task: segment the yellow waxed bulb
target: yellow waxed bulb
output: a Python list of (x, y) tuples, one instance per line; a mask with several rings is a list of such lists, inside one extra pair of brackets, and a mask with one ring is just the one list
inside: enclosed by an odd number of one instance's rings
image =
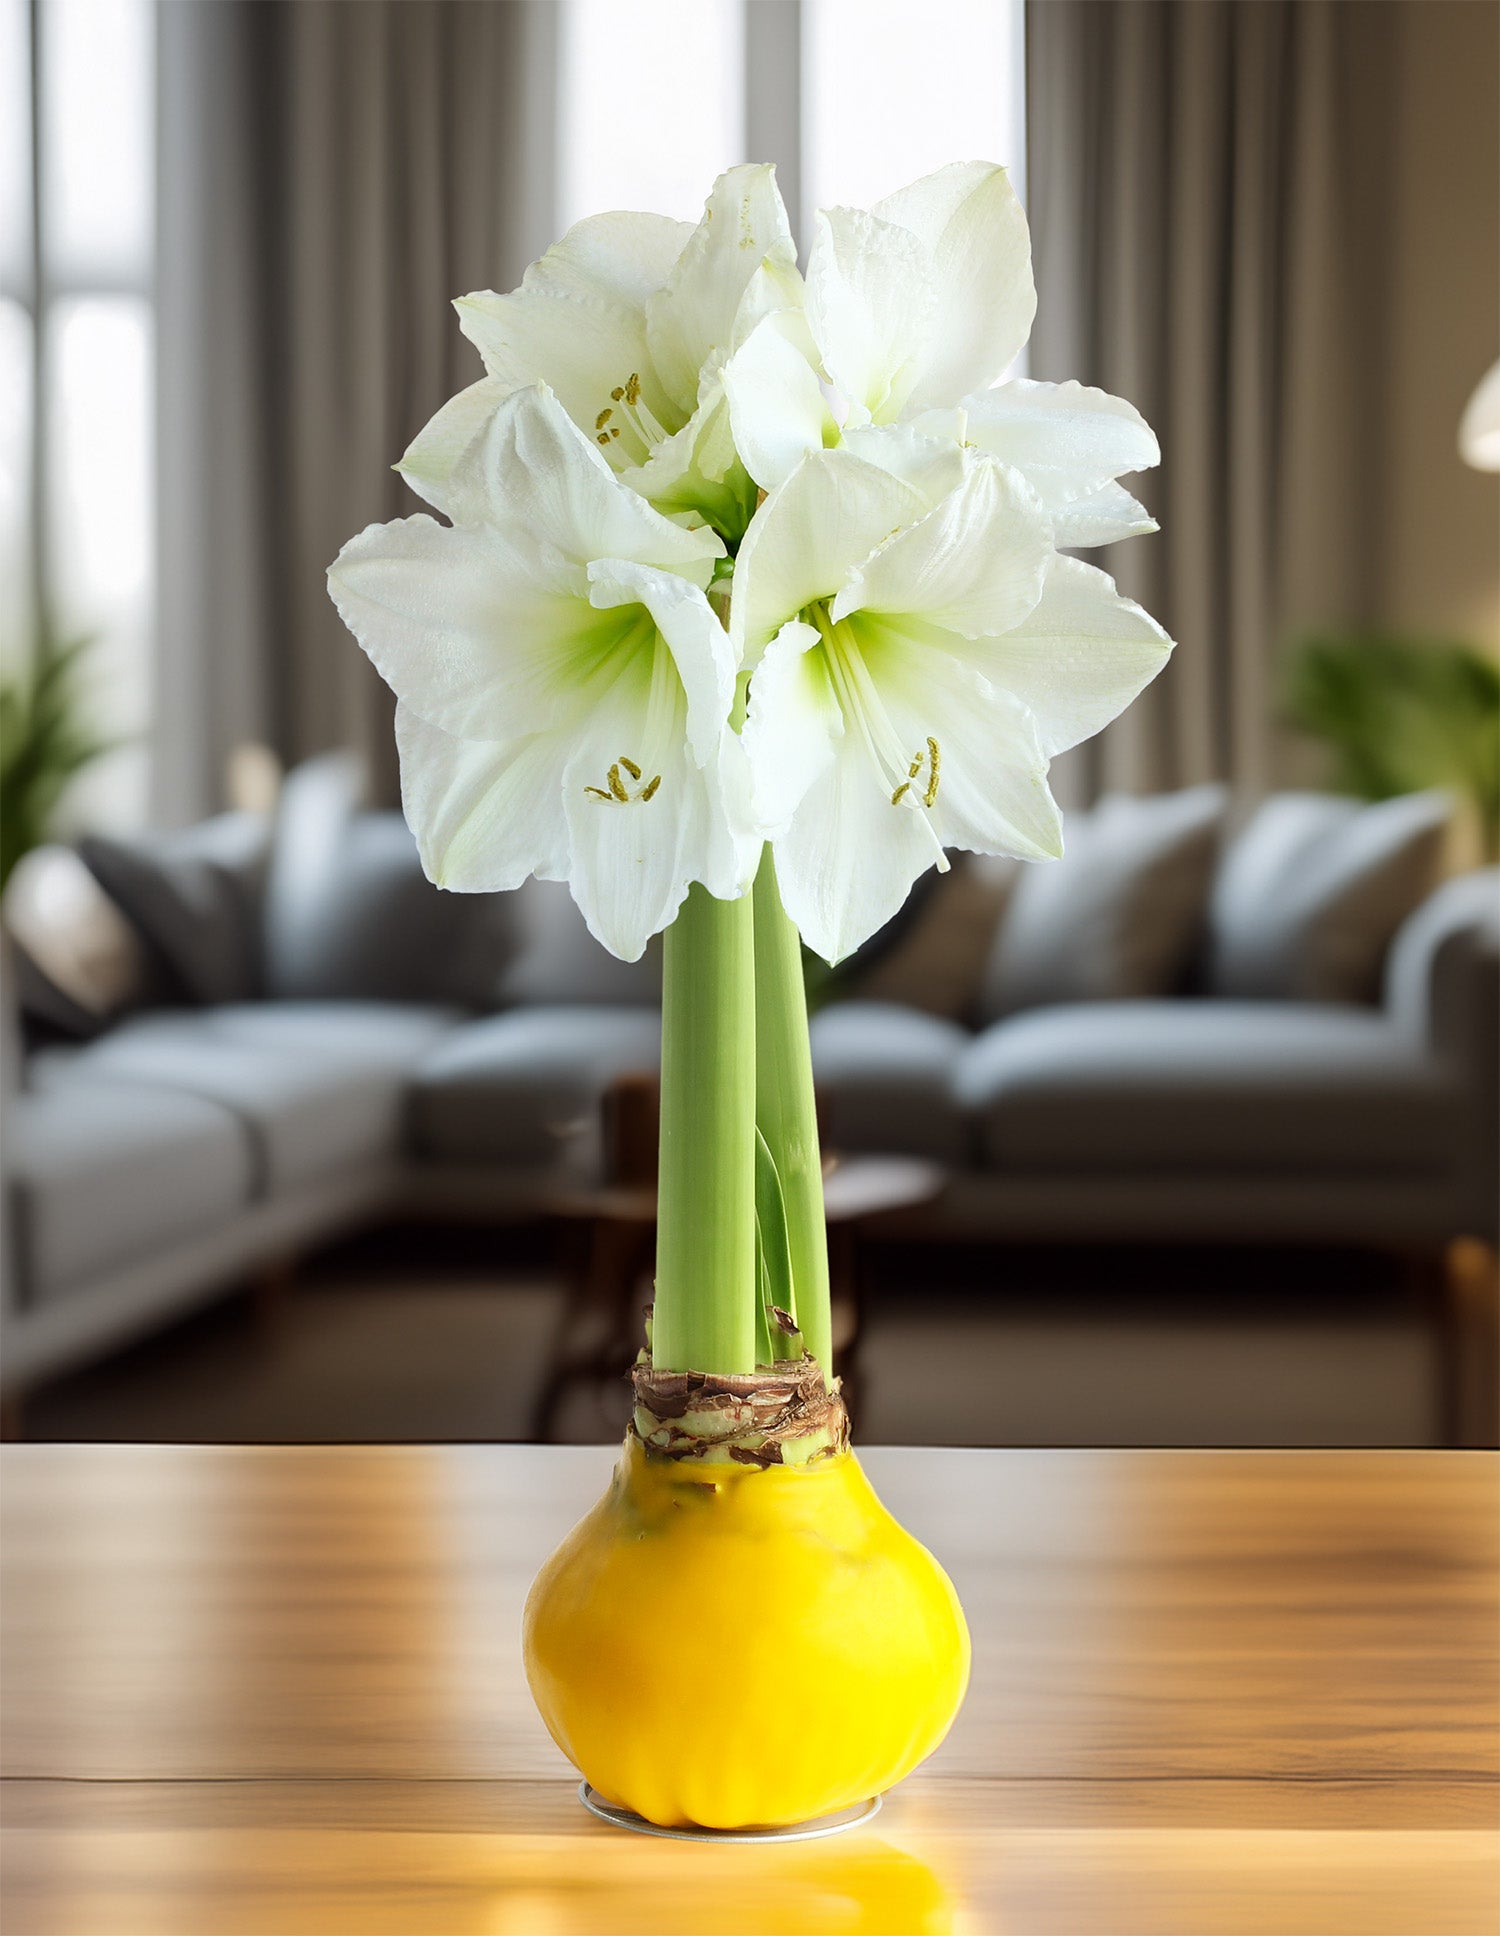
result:
[(532, 1693), (553, 1738), (603, 1798), (662, 1826), (722, 1829), (793, 1825), (842, 1809), (893, 1786), (930, 1754), (947, 1732), (967, 1688), (971, 1644), (957, 1594), (937, 1561), (888, 1514), (848, 1449), (805, 1465), (706, 1464), (656, 1455), (632, 1431), (608, 1491), (537, 1575), (524, 1614), (524, 1656)]

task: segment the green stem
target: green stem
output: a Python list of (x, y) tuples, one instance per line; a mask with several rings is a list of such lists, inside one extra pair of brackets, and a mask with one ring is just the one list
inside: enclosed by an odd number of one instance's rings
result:
[(756, 1363), (756, 1262), (754, 1208), (756, 1075), (754, 906), (749, 894), (734, 902), (718, 901), (696, 883), (665, 937), (657, 1269), (652, 1334), (653, 1362), (659, 1371), (752, 1372)]
[(830, 1378), (832, 1367), (828, 1252), (810, 1048), (799, 935), (782, 906), (770, 846), (765, 849), (754, 887), (756, 1102), (756, 1122), (775, 1161), (784, 1200), (796, 1303), (795, 1316), (808, 1350)]

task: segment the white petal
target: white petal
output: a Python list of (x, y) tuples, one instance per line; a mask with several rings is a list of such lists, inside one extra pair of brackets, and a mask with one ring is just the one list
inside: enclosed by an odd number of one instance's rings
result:
[(902, 742), (922, 749), (930, 737), (939, 747), (938, 782), (932, 808), (923, 810), (908, 802), (895, 812), (926, 812), (942, 845), (1030, 860), (1057, 858), (1062, 852), (1061, 820), (1046, 783), (1047, 761), (1032, 715), (1017, 697), (994, 686), (955, 656), (917, 644), (903, 652), (893, 638), (884, 651), (869, 656), (891, 724)]
[(844, 716), (832, 691), (816, 628), (793, 619), (766, 648), (751, 681), (747, 717), (742, 738), (751, 773), (753, 813), (770, 838), (784, 831), (808, 790), (832, 762), (836, 742), (845, 732)]
[(592, 604), (602, 610), (636, 603), (645, 607), (667, 644), (686, 698), (686, 734), (695, 760), (702, 767), (714, 756), (733, 704), (736, 675), (735, 661), (727, 634), (700, 589), (679, 576), (620, 560), (597, 560), (588, 567)]
[(710, 192), (702, 219), (682, 251), (664, 287), (647, 302), (647, 331), (654, 368), (684, 415), (696, 404), (700, 375), (712, 359), (725, 357), (732, 347), (741, 303), (751, 282), (769, 258), (774, 270), (795, 269), (796, 251), (771, 165), (743, 164), (721, 175)]
[[(740, 348), (763, 320), (774, 314), (802, 316), (805, 296), (804, 284), (794, 258), (778, 253), (764, 260), (746, 286), (736, 312), (729, 348), (731, 352)], [(816, 360), (816, 353), (804, 321), (802, 345), (810, 360)]]
[(969, 391), (985, 388), (999, 377), (1027, 341), (1036, 305), (1027, 221), (1003, 169), (981, 161), (948, 165), (876, 204), (872, 214), (911, 232), (924, 244), (930, 260), (933, 313), (930, 348), (909, 399), (912, 410), (948, 405)]
[(418, 844), (425, 871), (437, 885), (466, 893), (512, 889), (533, 872), (551, 880), (567, 877), (568, 839), (560, 782), (572, 745), (549, 734), (505, 742), (466, 740), (449, 735), (400, 704), (396, 712), (396, 737), (400, 756), (403, 807)]
[(928, 252), (910, 232), (858, 209), (838, 208), (820, 211), (807, 275), (806, 314), (827, 373), (850, 404), (849, 423), (893, 421), (901, 412), (926, 361), (933, 314), (932, 264)]
[(639, 309), (667, 282), (674, 266), (694, 232), (692, 223), (654, 213), (615, 211), (582, 218), (527, 271), (521, 288), (539, 293), (592, 295)]
[(912, 613), (968, 638), (1011, 630), (1037, 604), (1052, 549), (1050, 525), (1035, 495), (1018, 472), (980, 453), (965, 453), (965, 479), (932, 512), (888, 539), (853, 573), (831, 609), (836, 621), (854, 612)]
[(457, 523), (475, 523), (487, 514), (487, 493), (474, 493), (472, 476), (457, 486), (452, 483), (454, 469), (488, 427), (498, 406), (514, 387), (499, 379), (487, 376), (450, 399), (415, 437), (396, 469), (423, 499)]
[(409, 708), (449, 732), (485, 739), (512, 739), (547, 728), (588, 702), (589, 682), (612, 635), (610, 622), (589, 608), (585, 575), (525, 527), (445, 527), (424, 515), (370, 527), (346, 544), (328, 573), (329, 591), (340, 614), (382, 676)]
[(652, 935), (672, 922), (693, 880), (701, 880), (722, 899), (744, 893), (752, 880), (761, 842), (731, 823), (725, 776), (716, 758), (701, 769), (688, 754), (679, 719), (676, 736), (653, 776), (660, 780), (650, 799), (603, 800), (587, 789), (596, 783), (587, 750), (579, 753), (563, 782), (572, 853), (570, 879), (573, 895), (598, 941), (625, 960), (637, 959)]
[(851, 573), (890, 532), (918, 518), (928, 509), (921, 495), (904, 481), (840, 450), (810, 453), (786, 481), (768, 496), (747, 531), (736, 560), (730, 629), (740, 666), (753, 665), (764, 645), (811, 601), (836, 595)]
[(784, 905), (809, 946), (830, 963), (843, 959), (894, 915), (906, 899), (913, 881), (941, 856), (924, 815), (891, 806), (885, 783), (855, 732), (846, 732), (835, 744), (833, 757), (808, 791), (785, 832), (774, 843), (776, 870)]
[(845, 430), (842, 441), (844, 449), (912, 485), (922, 496), (929, 510), (964, 480), (965, 469), (960, 436), (953, 432), (944, 436), (923, 433), (917, 426), (903, 425), (868, 425)]
[(723, 542), (705, 527), (690, 531), (663, 517), (632, 490), (619, 482), (598, 452), (542, 385), (515, 392), (499, 405), (488, 428), (456, 464), (452, 486), (485, 498), (494, 519), (525, 519), (565, 555), (581, 564), (603, 555), (668, 567), (704, 587), (711, 578), (714, 560), (723, 553)]
[(646, 403), (670, 429), (679, 421), (651, 371), (644, 309), (649, 296), (664, 284), (692, 229), (687, 225), (658, 215), (617, 213), (591, 217), (575, 225), (527, 271), (520, 289), (509, 295), (478, 291), (456, 302), (462, 329), (483, 355), (488, 373), (512, 389), (545, 380), (580, 427), (590, 432), (599, 412), (609, 405), (611, 391), (638, 374)]
[(1078, 560), (1059, 556), (1052, 561), (1040, 602), (1028, 618), (1007, 636), (985, 640), (973, 648), (973, 662), (995, 686), (1011, 692), (1027, 706), (1036, 722), (1043, 750), (1050, 756), (1082, 741), (1113, 720), (1164, 667), (1173, 642), (1141, 607), (1120, 595), (1108, 575)]
[(1062, 507), (1053, 513), (1055, 542), (1061, 547), (1092, 547), (1155, 531), (1159, 526), (1146, 508), (1118, 483), (1109, 483), (1097, 491)]
[(644, 465), (619, 472), (620, 481), (651, 502), (663, 514), (696, 530), (706, 520), (727, 531), (744, 530), (755, 508), (755, 485), (738, 461), (727, 404), (720, 382), (715, 378), (705, 382), (699, 407), (681, 430), (656, 445)]
[(1131, 404), (1106, 392), (1071, 382), (1055, 384), (1018, 379), (964, 399), (965, 439), (1021, 470), (1051, 512), (1096, 492), (1120, 475), (1154, 467), (1161, 459), (1156, 435)]
[(723, 382), (730, 413), (734, 442), (749, 474), (767, 492), (784, 482), (804, 454), (836, 443), (838, 431), (815, 371), (798, 342), (807, 328), (800, 312), (779, 312), (765, 318), (723, 368)]

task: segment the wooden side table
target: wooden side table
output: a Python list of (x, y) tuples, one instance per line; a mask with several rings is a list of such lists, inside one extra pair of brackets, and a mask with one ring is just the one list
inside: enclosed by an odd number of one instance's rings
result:
[[(642, 1343), (643, 1279), (653, 1263), (656, 1231), (656, 1167), (659, 1126), (659, 1090), (655, 1075), (645, 1072), (615, 1080), (603, 1100), (604, 1183), (599, 1188), (559, 1190), (547, 1203), (548, 1214), (578, 1231), (580, 1257), (551, 1370), (533, 1412), (532, 1436), (543, 1443), (552, 1439), (560, 1407), (570, 1387), (580, 1382), (605, 1383), (622, 1375)], [(860, 1241), (882, 1217), (933, 1202), (947, 1185), (947, 1172), (941, 1165), (918, 1158), (831, 1154), (825, 1161), (825, 1204), (829, 1238), (835, 1360), (852, 1411), (857, 1399), (860, 1375), (859, 1350), (862, 1317)]]

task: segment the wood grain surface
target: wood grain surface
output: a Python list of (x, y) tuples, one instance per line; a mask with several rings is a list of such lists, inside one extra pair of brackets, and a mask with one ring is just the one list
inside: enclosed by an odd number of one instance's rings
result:
[(1500, 1923), (1496, 1542), (1500, 1460), (1483, 1453), (1103, 1453), (868, 1450), (861, 1456), (888, 1504), (946, 1563), (975, 1632), (974, 1686), (949, 1741), (868, 1827), (824, 1844), (713, 1848), (622, 1835), (587, 1816), (527, 1697), (518, 1655), (519, 1610), (533, 1570), (603, 1485), (614, 1455), (600, 1448), (15, 1448), (4, 1451), (0, 1700), (4, 1936), (298, 1936), (443, 1931), (449, 1936), (669, 1936), (831, 1932), (1277, 1936), (1491, 1936)]

